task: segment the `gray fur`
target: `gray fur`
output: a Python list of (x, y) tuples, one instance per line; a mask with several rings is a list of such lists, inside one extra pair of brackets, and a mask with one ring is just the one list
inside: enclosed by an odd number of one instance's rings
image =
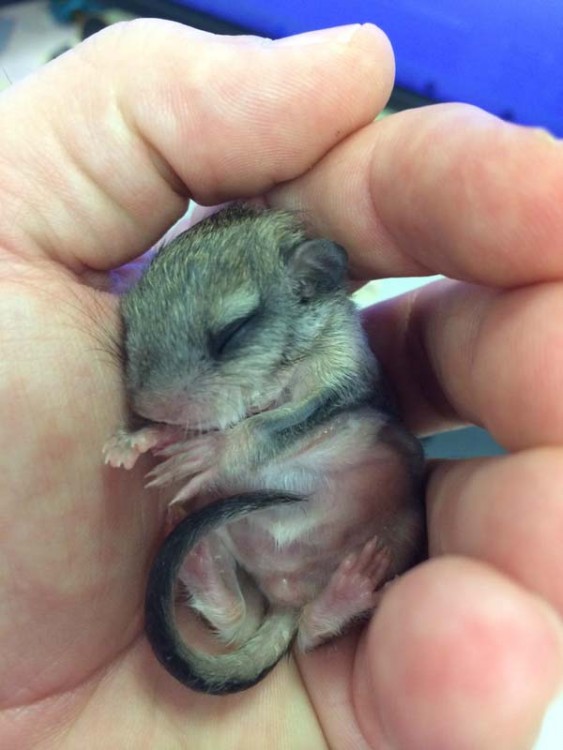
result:
[[(346, 257), (344, 250), (330, 241), (311, 238), (295, 215), (234, 205), (191, 229), (159, 252), (140, 281), (122, 300), (126, 387), (133, 412), (149, 420), (162, 433), (164, 445), (174, 442), (167, 459), (152, 472), (155, 485), (182, 481), (179, 499), (200, 509), (188, 515), (165, 542), (155, 562), (147, 590), (147, 633), (157, 657), (176, 678), (196, 689), (218, 694), (247, 688), (263, 677), (289, 648), (296, 634), (305, 648), (335, 634), (360, 612), (348, 616), (339, 612), (312, 628), (306, 616), (339, 570), (339, 563), (349, 554), (358, 556), (374, 539), (390, 560), (375, 582), (376, 588), (420, 559), (425, 549), (424, 507), (421, 500), (422, 454), (418, 442), (401, 426), (345, 285)], [(190, 648), (178, 635), (174, 614), (175, 581), (186, 554), (211, 538), (235, 599), (245, 608), (245, 596), (236, 571), (251, 579), (265, 607), (241, 622), (234, 651), (213, 657)], [(113, 466), (133, 466), (135, 457), (140, 433), (119, 433), (105, 452)], [(187, 572), (185, 580), (195, 608), (219, 631), (231, 631)], [(303, 569), (285, 603), (279, 584), (294, 574), (289, 552), (295, 548), (296, 561), (303, 555)], [(286, 499), (307, 498), (306, 503), (286, 504)], [(269, 583), (279, 569), (280, 580)]]

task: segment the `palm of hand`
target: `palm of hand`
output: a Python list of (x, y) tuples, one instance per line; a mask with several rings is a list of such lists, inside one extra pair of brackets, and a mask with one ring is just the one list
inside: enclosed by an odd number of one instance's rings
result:
[[(4, 266), (11, 276), (2, 280), (3, 319), (12, 321), (0, 336), (1, 356), (6, 372), (0, 406), (6, 441), (2, 451), (8, 468), (5, 537), (0, 551), (5, 593), (0, 625), (4, 653), (2, 702), (13, 709), (35, 702), (36, 737), (75, 718), (58, 748), (79, 746), (81, 737), (88, 737), (90, 746), (141, 746), (147, 736), (151, 747), (174, 747), (189, 739), (195, 747), (231, 748), (233, 732), (244, 735), (256, 706), (260, 704), (259, 723), (254, 720), (246, 747), (263, 747), (277, 735), (281, 703), (286, 721), (295, 719), (296, 738), (287, 737), (288, 747), (322, 747), (322, 738), (295, 665), (281, 665), (271, 680), (252, 695), (219, 700), (190, 694), (162, 671), (142, 637), (142, 607), (146, 570), (160, 534), (165, 505), (143, 489), (145, 464), (128, 473), (103, 466), (101, 447), (121, 415), (119, 369), (97, 342), (115, 316), (115, 302), (107, 295), (72, 281), (56, 270)], [(11, 724), (9, 708), (0, 729), (4, 747), (23, 747), (18, 721)], [(215, 725), (213, 715), (222, 717)]]

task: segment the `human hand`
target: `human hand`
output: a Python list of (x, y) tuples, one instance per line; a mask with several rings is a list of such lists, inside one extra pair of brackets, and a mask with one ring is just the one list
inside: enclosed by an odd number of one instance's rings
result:
[[(559, 266), (554, 244), (563, 219), (556, 209), (560, 146), (539, 135), (508, 126), (468, 108), (428, 108), (372, 124), (392, 85), (392, 57), (385, 39), (372, 28), (346, 30), (350, 40), (305, 45), (212, 37), (164, 22), (143, 22), (109, 29), (3, 95), (0, 134), (1, 419), (3, 464), (0, 641), (2, 645), (0, 736), (1, 747), (95, 747), (300, 748), (527, 748), (561, 675), (561, 594), (558, 590), (557, 421), (555, 390), (558, 362), (553, 310), (528, 336), (529, 364), (490, 382), (502, 341), (516, 354), (515, 336), (557, 302)], [(319, 229), (348, 246), (360, 276), (437, 271), (505, 287), (553, 279), (553, 284), (501, 293), (479, 288), (424, 290), (412, 302), (393, 302), (368, 321), (376, 347), (394, 376), (413, 427), (436, 426), (443, 417), (481, 421), (511, 447), (527, 449), (511, 458), (439, 468), (432, 473), (429, 495), (432, 550), (467, 556), (434, 560), (404, 576), (390, 590), (370, 628), (279, 667), (254, 690), (220, 699), (190, 693), (159, 667), (142, 636), (143, 583), (165, 520), (167, 499), (144, 490), (145, 457), (131, 473), (104, 467), (100, 449), (124, 417), (119, 369), (108, 353), (118, 334), (115, 298), (105, 291), (108, 272), (147, 249), (183, 211), (188, 194), (205, 204), (261, 195), (272, 205), (310, 209)], [(552, 363), (542, 374), (544, 423), (551, 416), (549, 440), (522, 390), (541, 360)], [(411, 381), (414, 355), (420, 388)]]
[(476, 460), (436, 462), (430, 467), (427, 497), (431, 561), (404, 576), (389, 592), (356, 655), (352, 692), (358, 721), (372, 746), (398, 748), (531, 748), (546, 701), (562, 688), (561, 615), (563, 608), (563, 508), (561, 501), (563, 409), (559, 390), (563, 375), (563, 295), (562, 210), (563, 146), (546, 132), (508, 125), (471, 106), (441, 105), (400, 113), (367, 127), (337, 146), (308, 174), (270, 193), (269, 204), (311, 211), (319, 231), (346, 245), (352, 256), (358, 278), (441, 273), (459, 281), (444, 280), (366, 310), (365, 321), (372, 345), (385, 366), (410, 427), (421, 434), (473, 423), (485, 427), (511, 453), (507, 456)]

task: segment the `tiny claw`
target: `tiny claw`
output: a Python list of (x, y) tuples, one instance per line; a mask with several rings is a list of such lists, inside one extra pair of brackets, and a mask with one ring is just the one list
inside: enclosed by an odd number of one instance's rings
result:
[(177, 506), (193, 498), (196, 493), (193, 490), (194, 483), (190, 480), (183, 488), (179, 490), (169, 503), (169, 507)]
[(173, 506), (192, 499), (195, 497), (213, 482), (214, 478), (214, 473), (211, 469), (207, 471), (194, 477), (193, 476), (173, 498), (168, 505)]
[(188, 499), (190, 499), (184, 497), (182, 492), (178, 492), (176, 496), (174, 496), (170, 502), (168, 504), (168, 508), (172, 509), (177, 507), (183, 502)]
[(156, 456), (160, 457), (167, 458), (180, 454), (186, 450), (186, 444), (183, 442), (176, 442), (165, 446), (153, 452)]
[(185, 513), (181, 510), (179, 506), (170, 507), (170, 504), (167, 508), (165, 522), (165, 529), (167, 534), (171, 532), (185, 516)]
[[(166, 478), (160, 477), (156, 477), (149, 482), (145, 484), (145, 488), (155, 488), (160, 487), (166, 484), (167, 482)], [(150, 473), (146, 475), (149, 476)]]

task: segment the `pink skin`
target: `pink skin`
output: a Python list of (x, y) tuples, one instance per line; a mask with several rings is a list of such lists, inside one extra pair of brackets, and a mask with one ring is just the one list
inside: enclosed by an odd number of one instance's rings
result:
[[(342, 414), (298, 442), (289, 456), (271, 459), (263, 468), (249, 468), (247, 446), (238, 438), (240, 433), (252, 436), (252, 417), (223, 432), (216, 431), (164, 445), (175, 436), (171, 429), (146, 428), (129, 436), (120, 431), (116, 443), (147, 447), (166, 459), (150, 472), (150, 486), (164, 486), (172, 482), (186, 482), (170, 503), (169, 509), (182, 501), (210, 502), (214, 498), (232, 495), (245, 488), (260, 489), (282, 487), (287, 479), (295, 475), (293, 490), (299, 493), (299, 466), (307, 469), (309, 479), (301, 491), (308, 496), (306, 505), (296, 511), (266, 511), (243, 519), (207, 536), (190, 554), (182, 566), (182, 577), (193, 607), (205, 617), (224, 642), (239, 642), (254, 631), (261, 618), (263, 607), (257, 594), (242, 590), (236, 571), (237, 563), (243, 567), (268, 602), (301, 610), (297, 643), (305, 651), (342, 632), (358, 616), (373, 610), (381, 597), (377, 590), (412, 556), (411, 537), (422, 520), (413, 509), (419, 501), (412, 495), (405, 460), (394, 446), (379, 442), (380, 418), (368, 408), (353, 416)], [(383, 540), (380, 527), (388, 529)], [(397, 526), (395, 537), (388, 535)]]
[[(421, 520), (414, 509), (416, 501), (408, 487), (404, 459), (391, 445), (373, 443), (374, 428), (366, 429), (374, 415), (369, 410), (356, 417), (341, 416), (332, 423), (333, 429), (320, 429), (307, 438), (288, 458), (272, 460), (262, 472), (252, 471), (253, 487), (276, 486), (276, 482), (293, 474), (297, 464), (319, 475), (318, 484), (309, 488), (307, 504), (296, 511), (275, 509), (249, 516), (214, 533), (196, 547), (184, 564), (182, 577), (197, 606), (225, 642), (236, 640), (233, 633), (254, 631), (261, 609), (255, 600), (249, 603), (236, 578), (235, 561), (248, 572), (268, 602), (301, 610), (297, 642), (302, 650), (307, 650), (340, 633), (357, 617), (374, 609), (381, 595), (378, 589), (397, 572), (412, 553), (411, 538)], [(227, 445), (232, 436), (228, 432), (217, 441), (217, 433), (163, 450), (172, 457), (150, 474), (159, 476), (159, 484), (188, 475), (190, 492), (196, 485), (206, 491), (225, 482), (229, 472), (224, 468)], [(249, 483), (243, 464), (237, 481)], [(385, 539), (380, 533), (380, 528), (386, 528)], [(206, 480), (210, 475), (214, 479), (210, 486)], [(193, 475), (199, 467), (203, 473)]]
[(149, 452), (158, 457), (168, 457), (147, 474), (149, 481), (146, 487), (157, 487), (188, 478), (190, 479), (169, 502), (170, 506), (189, 501), (196, 496), (203, 486), (212, 483), (213, 474), (211, 470), (224, 439), (221, 433), (213, 432), (185, 441), (186, 431), (178, 426), (155, 424), (132, 433), (120, 428), (104, 446), (103, 451), (105, 463), (115, 468), (132, 469), (141, 455)]
[[(391, 556), (387, 548), (381, 546), (379, 539), (373, 538), (345, 557), (316, 598), (304, 607), (300, 618), (298, 641), (300, 649), (304, 651), (316, 647), (325, 640), (338, 634), (355, 618), (374, 609), (381, 597), (380, 588), (388, 577), (391, 563)], [(234, 570), (233, 559), (222, 545), (217, 537), (203, 539), (187, 557), (182, 567), (180, 577), (190, 595), (190, 604), (204, 615), (216, 631), (219, 638), (226, 643), (241, 643), (256, 629), (263, 612), (263, 603), (249, 596), (249, 592), (242, 592)]]
[(299, 645), (302, 650), (307, 650), (316, 646), (329, 637), (337, 634), (356, 616), (374, 610), (381, 597), (379, 589), (388, 577), (391, 564), (391, 553), (386, 547), (382, 547), (378, 538), (374, 537), (361, 548), (347, 555), (333, 574), (327, 586), (315, 600), (304, 607), (299, 628)]
[(213, 485), (215, 474), (213, 467), (225, 443), (225, 435), (217, 430), (203, 435), (156, 450), (157, 455), (167, 459), (158, 465), (147, 475), (150, 479), (146, 487), (158, 487), (182, 480), (188, 480), (170, 501), (171, 506), (180, 503), (187, 503), (194, 498), (206, 487)]
[(243, 593), (235, 571), (234, 561), (221, 544), (217, 537), (211, 536), (201, 541), (186, 558), (182, 566), (179, 576), (188, 593), (190, 606), (203, 614), (209, 624), (211, 624), (218, 638), (226, 644), (240, 644), (245, 642), (257, 628), (263, 615), (264, 607), (259, 595), (252, 596), (250, 588)]
[(163, 425), (151, 425), (131, 434), (123, 430), (119, 430), (104, 446), (103, 451), (105, 463), (115, 468), (124, 468), (128, 470), (132, 469), (141, 455), (150, 451), (154, 453), (168, 445), (179, 437), (179, 429), (171, 426)]
[[(390, 551), (375, 536), (345, 557), (316, 596), (303, 607), (299, 621), (298, 642), (300, 650), (308, 650), (339, 634), (358, 616), (372, 612), (381, 598), (380, 588), (389, 577), (392, 559)], [(192, 606), (204, 615), (222, 641), (230, 643), (242, 643), (256, 628), (261, 618), (264, 606), (256, 599), (243, 594), (235, 573), (234, 560), (217, 537), (204, 540), (191, 552), (184, 563), (180, 577), (190, 595)], [(304, 586), (293, 579), (286, 590), (286, 603), (300, 602), (305, 591), (310, 596), (311, 586), (307, 573), (303, 570)], [(293, 545), (290, 552), (271, 553), (271, 564), (283, 568), (285, 556), (289, 554), (293, 563), (298, 553)], [(276, 578), (278, 587), (287, 583), (285, 575), (281, 572)], [(268, 585), (262, 584), (262, 591), (268, 595)], [(254, 543), (260, 547), (260, 538), (254, 538)], [(327, 564), (324, 555), (321, 564)], [(330, 559), (335, 555), (331, 549)]]

